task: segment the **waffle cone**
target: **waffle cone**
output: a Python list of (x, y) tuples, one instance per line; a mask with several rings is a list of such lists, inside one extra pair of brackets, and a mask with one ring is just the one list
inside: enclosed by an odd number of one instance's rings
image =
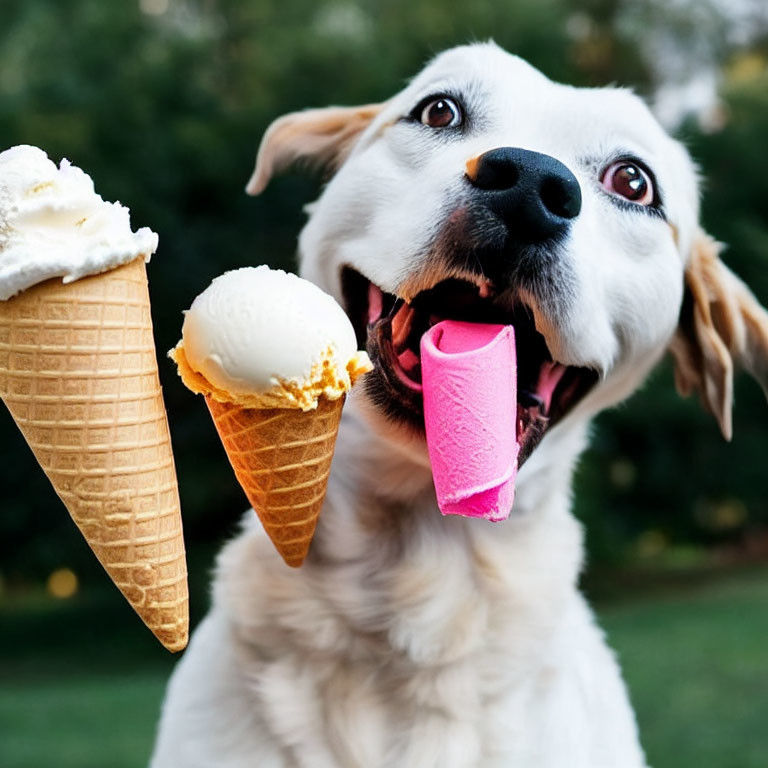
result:
[(246, 408), (230, 403), (222, 403), (209, 396), (206, 401), (236, 477), (279, 553), (289, 566), (299, 567), (307, 555), (325, 495), (344, 399), (330, 400), (321, 396), (317, 409), (309, 412), (291, 408), (269, 409)]
[(188, 632), (188, 595), (186, 563), (175, 470), (165, 409), (159, 384), (144, 258), (113, 270), (66, 284), (57, 279), (43, 282), (0, 304), (0, 394), (51, 483), (104, 568), (140, 617), (165, 647), (174, 652), (186, 647)]

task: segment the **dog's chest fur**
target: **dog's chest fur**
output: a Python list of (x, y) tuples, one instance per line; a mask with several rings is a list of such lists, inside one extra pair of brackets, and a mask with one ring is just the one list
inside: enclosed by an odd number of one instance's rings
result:
[[(536, 511), (527, 510), (524, 492), (518, 509), (504, 525), (441, 516), (430, 498), (429, 474), (382, 442), (368, 444), (354, 422), (343, 426), (328, 498), (310, 560), (297, 572), (280, 564), (263, 532), (254, 523), (221, 553), (214, 609), (185, 660), (220, 654), (213, 690), (190, 690), (187, 694), (221, 722), (216, 748), (220, 765), (412, 767), (525, 766), (642, 767), (635, 729), (617, 668), (575, 587), (581, 550), (580, 529), (567, 511), (568, 472), (537, 495)], [(216, 690), (226, 690), (228, 698), (215, 708)], [(229, 741), (231, 731), (249, 733)], [(173, 683), (183, 686), (184, 668)]]

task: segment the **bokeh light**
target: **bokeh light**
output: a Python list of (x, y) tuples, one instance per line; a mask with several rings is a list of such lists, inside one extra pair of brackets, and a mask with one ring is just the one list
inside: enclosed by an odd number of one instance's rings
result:
[(77, 593), (79, 586), (77, 575), (70, 568), (61, 568), (52, 572), (47, 579), (46, 586), (47, 592), (53, 597), (60, 599), (67, 599), (72, 597)]

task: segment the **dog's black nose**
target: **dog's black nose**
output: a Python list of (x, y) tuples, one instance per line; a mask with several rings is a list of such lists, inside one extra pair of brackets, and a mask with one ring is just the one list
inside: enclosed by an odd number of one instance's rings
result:
[(520, 245), (542, 243), (564, 234), (570, 222), (581, 211), (581, 189), (576, 177), (563, 163), (548, 155), (513, 147), (502, 147), (489, 151), (470, 160), (466, 167), (467, 177), (473, 186), (484, 191), (484, 203), (507, 224), (510, 239)]

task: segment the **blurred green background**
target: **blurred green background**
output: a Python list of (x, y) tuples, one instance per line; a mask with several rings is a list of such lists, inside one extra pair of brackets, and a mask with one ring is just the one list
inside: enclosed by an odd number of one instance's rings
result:
[[(703, 220), (708, 231), (729, 245), (725, 259), (768, 305), (768, 4), (763, 0), (497, 0), (407, 2), (401, 0), (0, 0), (0, 150), (18, 143), (38, 144), (56, 161), (65, 156), (91, 174), (101, 195), (129, 206), (134, 226), (151, 226), (161, 237), (149, 273), (161, 373), (175, 447), (191, 575), (193, 621), (204, 612), (212, 557), (246, 508), (202, 403), (182, 387), (164, 353), (178, 341), (183, 311), (212, 278), (227, 269), (260, 263), (291, 268), (304, 205), (318, 194), (319, 181), (296, 172), (279, 179), (256, 201), (243, 193), (260, 136), (270, 121), (286, 111), (322, 105), (367, 103), (389, 97), (435, 53), (454, 44), (491, 37), (557, 79), (584, 86), (622, 83), (647, 97), (700, 163), (704, 177)], [(732, 444), (722, 442), (714, 422), (695, 402), (677, 397), (668, 362), (628, 404), (599, 418), (577, 478), (576, 508), (586, 525), (589, 569), (585, 580), (624, 663), (653, 765), (749, 768), (768, 765), (768, 736), (761, 724), (768, 715), (768, 487), (768, 408), (756, 383), (738, 380)], [(169, 660), (118, 597), (47, 483), (7, 413), (0, 418), (2, 505), (0, 524), (0, 766), (137, 766), (145, 763)]]

